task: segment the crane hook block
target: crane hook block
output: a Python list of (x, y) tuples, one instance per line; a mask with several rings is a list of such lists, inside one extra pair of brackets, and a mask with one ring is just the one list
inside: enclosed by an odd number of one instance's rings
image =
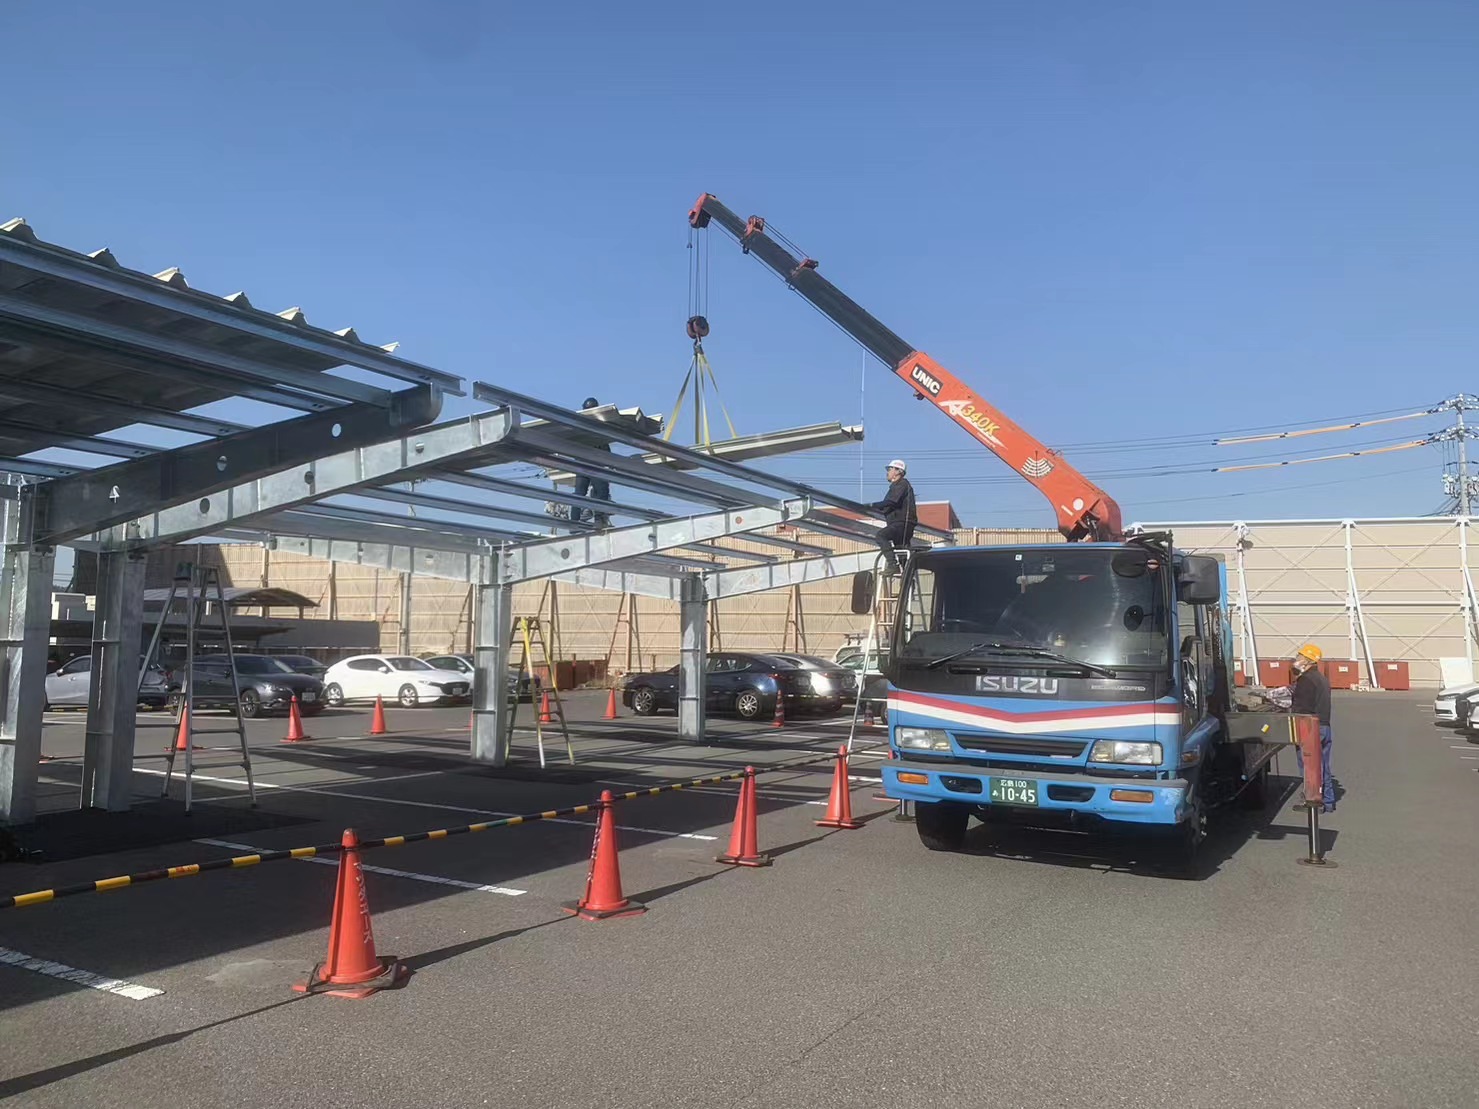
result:
[(687, 336), (696, 341), (706, 337), (710, 331), (709, 323), (703, 315), (696, 315), (689, 318), (687, 322)]

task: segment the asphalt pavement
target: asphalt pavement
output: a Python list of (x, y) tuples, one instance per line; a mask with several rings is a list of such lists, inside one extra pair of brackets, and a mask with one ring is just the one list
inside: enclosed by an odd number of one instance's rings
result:
[[(237, 756), (202, 752), (188, 816), (178, 782), (160, 799), (162, 759), (139, 761), (134, 810), (123, 815), (77, 811), (81, 717), (47, 714), (44, 816), (25, 837), (42, 861), (0, 864), (0, 893), (9, 894), (263, 850), (337, 842), (345, 826), (368, 839), (586, 803), (604, 788), (622, 791), (815, 757), (815, 763), (760, 775), (760, 847), (775, 858), (768, 869), (729, 869), (712, 861), (726, 846), (738, 787), (726, 782), (621, 803), (616, 811), (624, 892), (650, 906), (641, 917), (590, 924), (559, 909), (583, 891), (591, 845), (590, 817), (544, 821), (364, 853), (377, 948), (411, 967), (405, 986), (357, 1002), (290, 991), (325, 953), (336, 865), (297, 859), (162, 881), (0, 912), (0, 1094), (23, 1106), (459, 1106), (759, 1107), (1180, 1105), (1474, 1106), (1479, 1100), (1476, 922), (1479, 917), (1479, 747), (1433, 726), (1427, 697), (1337, 693), (1334, 764), (1342, 796), (1325, 825), (1330, 870), (1297, 866), (1306, 844), (1287, 755), (1276, 802), (1260, 813), (1220, 813), (1197, 873), (1178, 877), (1148, 844), (1026, 829), (974, 829), (963, 854), (931, 854), (874, 794), (883, 730), (860, 735), (851, 768), (857, 831), (817, 828), (846, 719), (793, 719), (784, 729), (717, 721), (706, 746), (681, 745), (672, 716), (602, 721), (603, 695), (567, 697), (575, 765), (554, 730), (541, 768), (532, 731), (520, 729), (511, 766), (495, 770), (467, 761), (467, 708), (387, 710), (392, 735), (370, 737), (367, 710), (332, 711), (306, 721), (312, 740), (286, 745), (281, 717), (251, 722), (248, 733), (259, 804), (249, 806)], [(164, 716), (137, 749), (158, 756), (170, 732)]]

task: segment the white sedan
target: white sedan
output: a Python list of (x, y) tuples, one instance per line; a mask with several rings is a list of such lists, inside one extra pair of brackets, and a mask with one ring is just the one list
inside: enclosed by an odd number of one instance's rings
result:
[(1462, 721), (1458, 709), (1459, 699), (1471, 700), (1474, 694), (1479, 691), (1479, 684), (1470, 683), (1465, 685), (1441, 689), (1434, 699), (1434, 720), (1437, 725), (1447, 727), (1458, 727)]
[(361, 655), (342, 660), (332, 665), (323, 676), (325, 702), (332, 707), (355, 701), (372, 701), (378, 696), (409, 708), (424, 704), (446, 703), (468, 698), (472, 685), (465, 674), (435, 668), (415, 657), (396, 655)]

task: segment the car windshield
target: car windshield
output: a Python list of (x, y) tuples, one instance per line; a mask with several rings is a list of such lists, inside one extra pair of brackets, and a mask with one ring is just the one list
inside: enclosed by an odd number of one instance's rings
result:
[(240, 656), (235, 658), (235, 667), (238, 673), (252, 675), (273, 675), (293, 672), (291, 668), (274, 658), (263, 656)]
[(1032, 666), (1030, 651), (1047, 651), (1104, 667), (1157, 668), (1166, 666), (1168, 646), (1164, 558), (1149, 549), (1073, 547), (1040, 550), (994, 549), (943, 551), (920, 558), (901, 598), (897, 640), (901, 665), (912, 666), (959, 653), (962, 659), (990, 656), (995, 663), (1010, 658)]
[(434, 669), (423, 661), (413, 657), (403, 656), (387, 657), (388, 664), (394, 669), (400, 671), (408, 671), (429, 670)]

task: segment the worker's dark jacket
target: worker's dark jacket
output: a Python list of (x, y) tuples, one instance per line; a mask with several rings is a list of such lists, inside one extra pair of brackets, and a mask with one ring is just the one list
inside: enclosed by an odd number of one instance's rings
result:
[(1330, 726), (1331, 720), (1331, 696), (1329, 682), (1317, 667), (1311, 667), (1296, 677), (1292, 690), (1291, 712), (1295, 714), (1317, 715), (1322, 725)]
[(882, 514), (887, 525), (901, 525), (907, 538), (911, 536), (917, 523), (917, 515), (915, 495), (911, 485), (907, 478), (901, 477), (896, 482), (892, 482), (884, 499), (869, 506)]

